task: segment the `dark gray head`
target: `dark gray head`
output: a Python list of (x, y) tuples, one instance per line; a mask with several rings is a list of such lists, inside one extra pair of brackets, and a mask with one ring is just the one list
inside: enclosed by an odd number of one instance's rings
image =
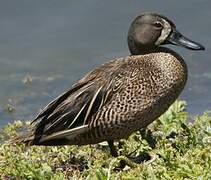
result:
[(172, 21), (165, 17), (157, 14), (151, 13), (144, 13), (136, 18), (132, 23), (129, 30), (128, 35), (128, 43), (131, 54), (135, 55), (147, 53), (154, 51), (155, 51), (158, 46), (166, 44), (172, 44), (177, 45), (193, 50), (204, 50), (205, 48), (201, 45), (185, 37), (180, 33), (176, 30), (176, 27)]

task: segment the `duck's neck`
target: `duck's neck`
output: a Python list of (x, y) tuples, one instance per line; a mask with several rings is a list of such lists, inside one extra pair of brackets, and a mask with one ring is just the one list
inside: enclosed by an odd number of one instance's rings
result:
[(139, 45), (134, 42), (136, 41), (132, 41), (134, 40), (128, 38), (128, 44), (131, 55), (143, 55), (153, 53), (167, 53), (172, 55), (175, 56), (175, 57), (181, 64), (184, 68), (186, 73), (187, 71), (187, 67), (185, 62), (181, 56), (174, 51), (166, 47), (158, 46), (160, 47), (156, 46), (148, 46), (144, 45), (144, 46), (139, 44)]
[(133, 38), (129, 37), (128, 38), (128, 45), (131, 55), (142, 55), (151, 53), (156, 52), (160, 52), (166, 50), (164, 49), (168, 49), (167, 48), (155, 46), (153, 45), (148, 45), (144, 44), (146, 45), (138, 44)]

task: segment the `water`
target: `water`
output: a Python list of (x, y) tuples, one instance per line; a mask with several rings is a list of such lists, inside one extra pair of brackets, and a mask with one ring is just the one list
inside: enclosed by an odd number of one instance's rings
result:
[[(70, 1), (60, 0), (43, 1), (41, 0), (27, 0), (11, 1), (1, 0), (0, 13), (0, 123), (0, 127), (15, 119), (28, 120), (34, 117), (37, 111), (58, 95), (69, 88), (71, 84), (90, 70), (114, 57), (118, 57), (125, 56), (129, 54), (126, 41), (126, 37), (129, 25), (132, 19), (140, 13), (146, 11), (158, 12), (167, 16), (175, 21), (180, 32), (194, 40), (200, 42), (206, 47), (206, 51), (202, 52), (195, 52), (176, 47), (171, 47), (183, 56), (188, 65), (189, 71), (189, 79), (188, 84), (180, 97), (188, 101), (188, 110), (192, 115), (201, 113), (206, 110), (211, 110), (211, 100), (210, 96), (211, 88), (211, 53), (210, 55), (211, 39), (210, 33), (211, 25), (211, 13), (210, 8), (211, 4), (210, 0), (175, 1), (163, 0), (158, 2), (151, 0), (112, 0), (102, 1), (96, 0), (82, 1), (68, 0)], [(23, 81), (31, 81), (30, 77), (32, 77), (32, 83), (23, 83)], [(8, 107), (13, 112), (7, 112)]]

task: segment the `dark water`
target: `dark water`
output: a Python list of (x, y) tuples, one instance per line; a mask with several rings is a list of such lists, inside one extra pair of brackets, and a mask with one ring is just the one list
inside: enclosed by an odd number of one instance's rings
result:
[[(108, 0), (104, 1), (94, 0), (79, 1), (71, 0), (53, 0), (49, 1), (37, 0), (36, 1), (28, 0), (10, 1), (12, 0), (0, 0), (0, 104), (0, 126), (12, 121), (15, 119), (28, 120), (32, 118), (40, 108), (41, 108), (50, 100), (69, 88), (74, 81), (93, 68), (114, 57), (119, 57), (128, 55), (129, 53), (127, 48), (126, 37), (129, 25), (132, 19), (140, 13), (146, 11), (158, 12), (167, 16), (175, 21), (179, 30), (184, 34), (192, 39), (202, 43), (206, 47), (206, 51), (202, 52), (193, 52), (185, 49), (174, 47), (174, 49), (182, 55), (188, 64), (189, 70), (189, 79), (188, 84), (180, 97), (188, 101), (188, 111), (192, 114), (200, 114), (206, 110), (211, 110), (211, 38), (210, 34), (211, 24), (211, 0), (205, 0), (176, 1), (166, 0), (159, 1), (149, 0)], [(31, 83), (22, 83), (29, 75), (33, 78)], [(15, 108), (12, 113), (7, 112), (8, 107)]]

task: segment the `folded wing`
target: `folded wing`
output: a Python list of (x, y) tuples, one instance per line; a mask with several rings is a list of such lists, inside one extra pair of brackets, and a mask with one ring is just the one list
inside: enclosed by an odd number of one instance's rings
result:
[(33, 128), (34, 126), (34, 131), (32, 144), (44, 144), (51, 140), (63, 138), (67, 137), (74, 137), (81, 133), (88, 132), (91, 121), (98, 110), (107, 103), (108, 103), (116, 91), (116, 85), (112, 77), (113, 77), (112, 73), (114, 74), (119, 73), (114, 71), (114, 68), (119, 69), (115, 66), (115, 63), (108, 63), (100, 68), (96, 69), (75, 84), (71, 89), (60, 96), (46, 106), (43, 111), (41, 111), (32, 123)]

